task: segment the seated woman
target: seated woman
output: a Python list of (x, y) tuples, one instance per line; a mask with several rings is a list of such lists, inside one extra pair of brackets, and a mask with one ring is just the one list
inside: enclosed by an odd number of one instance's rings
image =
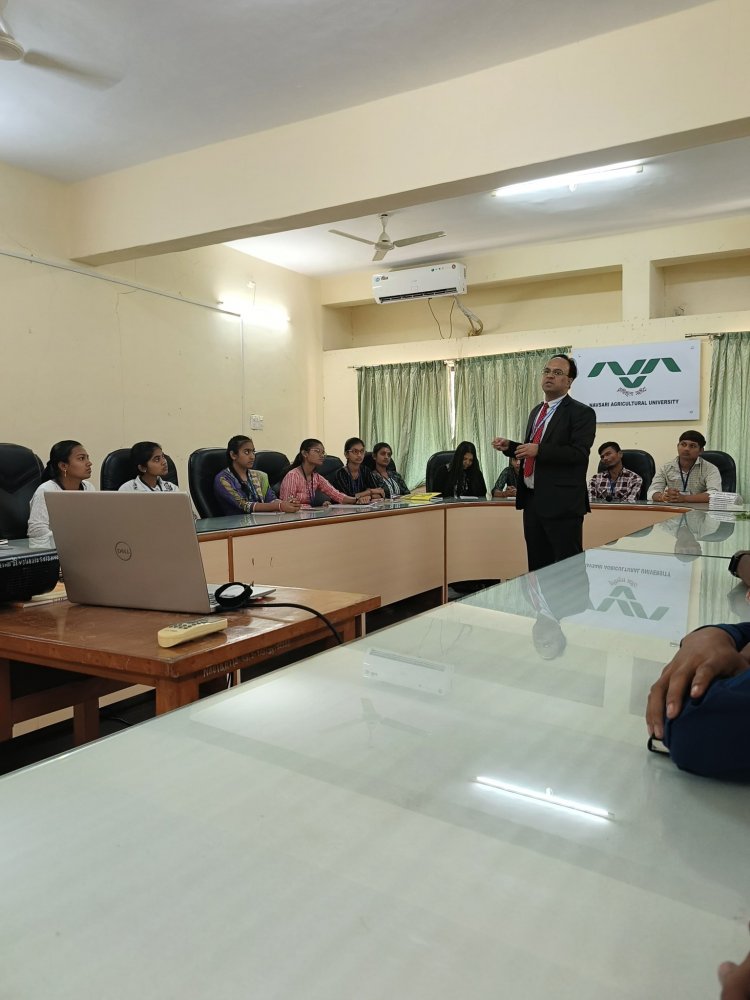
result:
[(213, 486), (215, 496), (223, 514), (274, 512), (296, 513), (301, 505), (293, 498), (277, 498), (270, 486), (267, 475), (261, 471), (253, 469), (256, 452), (252, 439), (242, 435), (236, 435), (229, 440), (226, 453), (228, 467), (216, 475)]
[(316, 493), (320, 491), (333, 502), (339, 504), (353, 504), (369, 502), (370, 496), (369, 492), (365, 492), (358, 498), (339, 491), (326, 479), (316, 471), (325, 459), (325, 448), (318, 439), (305, 439), (301, 444), (297, 455), (282, 482), (280, 490), (282, 500), (295, 501), (302, 507), (313, 507)]
[(332, 485), (342, 493), (353, 496), (358, 499), (366, 494), (372, 499), (381, 499), (385, 496), (384, 489), (376, 483), (373, 472), (364, 464), (365, 452), (364, 442), (360, 438), (352, 437), (345, 442), (344, 449), (346, 464), (335, 472), (331, 479)]
[(470, 442), (464, 441), (459, 444), (450, 463), (438, 471), (435, 478), (435, 490), (441, 493), (443, 497), (477, 497), (485, 500), (487, 492), (485, 481), (479, 466), (475, 445)]
[(501, 471), (492, 489), (492, 496), (495, 498), (508, 498), (516, 496), (518, 479), (520, 474), (520, 459), (514, 457), (510, 461), (508, 466)]
[(385, 442), (378, 442), (373, 447), (371, 460), (373, 474), (376, 485), (382, 488), (387, 499), (408, 495), (410, 491), (404, 480), (395, 469), (389, 469), (392, 457), (392, 450), (390, 445)]
[(92, 463), (86, 451), (78, 441), (64, 440), (53, 445), (50, 452), (50, 458), (42, 474), (42, 482), (35, 492), (31, 500), (27, 534), (29, 538), (45, 540), (53, 544), (52, 534), (50, 530), (46, 498), (47, 492), (67, 490), (90, 491), (96, 489), (89, 481), (92, 470)]
[(179, 487), (164, 478), (167, 474), (168, 468), (167, 460), (160, 445), (154, 442), (142, 441), (133, 445), (130, 454), (131, 463), (135, 474), (135, 478), (124, 483), (119, 487), (119, 491), (126, 492), (180, 492)]

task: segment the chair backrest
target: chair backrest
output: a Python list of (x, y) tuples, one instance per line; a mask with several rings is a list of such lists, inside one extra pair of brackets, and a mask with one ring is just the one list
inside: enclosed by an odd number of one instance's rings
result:
[(434, 492), (434, 485), (436, 476), (441, 466), (445, 466), (450, 463), (456, 451), (441, 451), (431, 455), (427, 462), (426, 468), (425, 487), (427, 492)]
[(30, 500), (40, 483), (43, 467), (41, 459), (27, 447), (10, 443), (0, 443), (0, 536), (7, 538), (21, 538), (27, 535)]
[[(130, 448), (121, 448), (108, 453), (102, 463), (100, 474), (100, 489), (106, 491), (118, 491), (121, 485), (134, 477), (134, 470), (130, 460)], [(168, 470), (165, 479), (179, 486), (176, 467), (171, 457), (165, 454)]]
[(201, 448), (191, 453), (188, 460), (188, 479), (190, 492), (197, 511), (202, 518), (222, 516), (222, 511), (215, 497), (213, 489), (213, 482), (217, 474), (226, 467), (226, 448)]
[(255, 459), (254, 467), (263, 472), (268, 476), (270, 486), (278, 494), (277, 487), (288, 469), (290, 464), (289, 460), (285, 454), (277, 451), (266, 450), (262, 450), (257, 452)]
[(645, 502), (647, 498), (647, 493), (655, 474), (655, 461), (652, 455), (646, 451), (638, 449), (623, 449), (622, 453), (623, 457), (623, 466), (639, 475), (643, 481), (638, 499)]
[(317, 471), (321, 475), (330, 481), (337, 470), (343, 467), (343, 461), (335, 455), (326, 455), (325, 459)]
[(719, 470), (721, 477), (723, 491), (732, 493), (736, 491), (737, 482), (736, 465), (732, 456), (725, 452), (713, 450), (711, 451), (706, 450), (702, 453), (702, 457), (708, 462), (716, 466)]

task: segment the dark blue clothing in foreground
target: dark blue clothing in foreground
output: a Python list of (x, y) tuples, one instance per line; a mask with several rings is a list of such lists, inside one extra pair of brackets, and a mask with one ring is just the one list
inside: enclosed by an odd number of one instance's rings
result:
[[(687, 700), (679, 716), (673, 720), (665, 720), (664, 743), (669, 749), (671, 758), (679, 768), (709, 777), (750, 781), (750, 669), (733, 677), (714, 680), (702, 698)], [(732, 638), (739, 652), (750, 642), (750, 622), (729, 625), (725, 624), (714, 626), (727, 632)]]

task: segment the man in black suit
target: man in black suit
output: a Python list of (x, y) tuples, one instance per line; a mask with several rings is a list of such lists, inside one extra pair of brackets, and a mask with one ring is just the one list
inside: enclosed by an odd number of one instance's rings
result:
[(582, 552), (583, 515), (590, 511), (586, 478), (589, 454), (596, 432), (596, 415), (592, 408), (571, 398), (567, 393), (578, 372), (573, 357), (557, 356), (551, 358), (543, 369), (541, 385), (545, 401), (531, 411), (523, 444), (501, 437), (493, 439), (493, 447), (509, 456), (523, 458), (523, 469), (517, 485), (516, 507), (522, 511), (529, 570), (536, 570)]

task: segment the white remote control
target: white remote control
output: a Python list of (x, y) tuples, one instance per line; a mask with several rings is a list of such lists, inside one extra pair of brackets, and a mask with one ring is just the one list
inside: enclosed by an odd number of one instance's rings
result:
[(228, 628), (228, 618), (212, 617), (205, 617), (189, 621), (179, 623), (160, 629), (157, 634), (158, 644), (162, 647), (170, 647)]

